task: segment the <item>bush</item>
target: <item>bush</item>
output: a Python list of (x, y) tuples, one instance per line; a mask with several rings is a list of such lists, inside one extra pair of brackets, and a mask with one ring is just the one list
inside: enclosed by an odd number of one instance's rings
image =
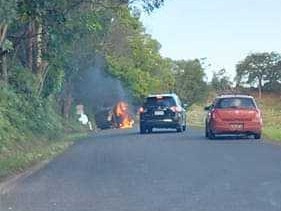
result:
[(19, 93), (11, 89), (1, 88), (0, 91), (0, 146), (4, 147), (9, 141), (13, 140), (17, 140), (19, 141), (31, 138), (38, 137), (50, 139), (57, 137), (63, 132), (63, 129), (61, 117), (57, 114), (54, 108), (55, 101), (52, 98), (44, 99), (30, 95), (28, 98), (25, 94)]

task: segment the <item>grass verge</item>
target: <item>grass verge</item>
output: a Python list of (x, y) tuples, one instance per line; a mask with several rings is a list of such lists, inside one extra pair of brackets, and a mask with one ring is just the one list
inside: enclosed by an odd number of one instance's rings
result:
[(271, 127), (265, 127), (263, 130), (263, 135), (270, 140), (277, 141), (281, 142), (281, 128)]
[(188, 109), (187, 113), (188, 125), (192, 126), (193, 127), (199, 128), (203, 128), (204, 126), (205, 113), (203, 109), (204, 107), (203, 105), (199, 104), (194, 104)]
[(87, 136), (87, 133), (71, 133), (73, 134), (68, 134), (58, 140), (34, 140), (15, 142), (17, 141), (11, 141), (10, 145), (13, 145), (13, 151), (8, 150), (0, 155), (0, 182), (6, 178), (24, 171), (25, 170), (30, 167), (37, 164), (42, 161), (51, 159), (64, 152), (67, 148), (73, 144), (75, 140), (78, 140)]

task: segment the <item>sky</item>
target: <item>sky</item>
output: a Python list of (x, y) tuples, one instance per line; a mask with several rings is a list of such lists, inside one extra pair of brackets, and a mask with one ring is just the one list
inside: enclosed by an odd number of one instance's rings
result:
[(275, 51), (281, 53), (281, 0), (166, 0), (164, 6), (150, 14), (142, 14), (141, 19), (148, 33), (154, 38), (158, 40), (162, 46), (161, 53), (164, 57), (168, 57), (176, 60), (183, 59), (205, 58), (206, 74), (209, 81), (214, 71), (225, 68), (228, 74), (232, 79), (235, 75), (235, 65), (251, 53), (258, 52), (268, 52)]

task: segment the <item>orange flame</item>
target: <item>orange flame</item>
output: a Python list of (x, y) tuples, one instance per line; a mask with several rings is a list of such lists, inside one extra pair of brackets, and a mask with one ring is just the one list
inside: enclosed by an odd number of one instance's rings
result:
[(118, 120), (117, 125), (117, 127), (122, 129), (131, 128), (133, 127), (134, 121), (131, 117), (128, 110), (129, 110), (128, 105), (127, 103), (121, 101), (117, 103), (114, 109), (114, 114)]

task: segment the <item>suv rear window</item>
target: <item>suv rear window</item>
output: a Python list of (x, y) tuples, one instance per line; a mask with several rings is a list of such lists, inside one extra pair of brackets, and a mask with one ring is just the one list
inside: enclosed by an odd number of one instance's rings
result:
[(224, 98), (218, 99), (217, 103), (215, 104), (215, 108), (221, 108), (219, 109), (230, 108), (239, 108), (252, 109), (256, 108), (255, 104), (251, 98), (238, 98), (232, 97), (234, 98)]
[(152, 106), (156, 106), (171, 107), (176, 105), (176, 103), (174, 99), (172, 98), (174, 97), (150, 97), (146, 99), (145, 106), (149, 106), (148, 107)]

